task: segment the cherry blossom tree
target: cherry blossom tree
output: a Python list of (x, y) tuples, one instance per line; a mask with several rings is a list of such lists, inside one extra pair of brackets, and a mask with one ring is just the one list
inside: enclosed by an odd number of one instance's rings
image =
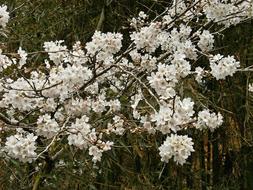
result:
[[(0, 49), (0, 120), (6, 124), (1, 130), (8, 131), (8, 136), (2, 139), (1, 156), (6, 159), (16, 159), (22, 162), (34, 162), (45, 158), (45, 154), (56, 144), (65, 144), (76, 149), (87, 150), (87, 154), (94, 166), (103, 160), (103, 153), (109, 151), (117, 146), (116, 139), (125, 134), (162, 135), (166, 138), (160, 145), (157, 151), (161, 158), (161, 162), (168, 162), (171, 158), (177, 164), (182, 165), (186, 163), (190, 155), (194, 153), (194, 142), (189, 132), (193, 130), (208, 130), (213, 131), (223, 124), (223, 115), (207, 105), (201, 105), (190, 95), (185, 94), (184, 89), (187, 84), (191, 89), (205, 84), (206, 80), (213, 79), (218, 82), (232, 76), (237, 72), (249, 69), (240, 67), (239, 61), (232, 55), (215, 54), (215, 39), (226, 29), (253, 17), (253, 8), (251, 1), (201, 0), (196, 0), (191, 2), (177, 1), (154, 18), (141, 11), (137, 17), (130, 20), (131, 29), (128, 36), (118, 33), (96, 31), (89, 42), (85, 43), (77, 42), (70, 48), (63, 44), (65, 40), (45, 42), (42, 50), (38, 52), (26, 52), (24, 48), (20, 47), (17, 52), (5, 52)], [(6, 5), (1, 5), (0, 10), (0, 21), (1, 31), (8, 27), (8, 22), (10, 18)], [(30, 57), (36, 54), (45, 57), (39, 68), (30, 68), (29, 63)], [(65, 148), (51, 152), (51, 160), (60, 157)], [(210, 64), (203, 66), (200, 59), (206, 59)]]

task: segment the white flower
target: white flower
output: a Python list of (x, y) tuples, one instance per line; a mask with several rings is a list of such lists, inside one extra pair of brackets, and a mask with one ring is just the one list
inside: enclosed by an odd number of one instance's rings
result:
[(60, 128), (58, 124), (55, 120), (56, 119), (51, 119), (51, 116), (47, 114), (40, 116), (37, 121), (37, 125), (36, 133), (41, 136), (43, 136), (47, 138), (51, 138), (53, 137), (59, 132)]
[(66, 51), (67, 53), (67, 47), (62, 45), (62, 43), (65, 41), (61, 40), (59, 41), (54, 41), (56, 42), (51, 41), (49, 42), (45, 42), (43, 48), (44, 46), (45, 51), (48, 52), (49, 56), (49, 59), (55, 63), (57, 65), (59, 65), (67, 56)]
[(137, 110), (136, 109), (139, 103), (142, 99), (142, 93), (139, 89), (138, 93), (131, 97), (131, 102), (130, 100), (131, 106), (133, 109), (133, 110)]
[(104, 93), (103, 93), (99, 95), (98, 95), (95, 101), (92, 102), (91, 107), (94, 112), (100, 113), (106, 110), (106, 105), (107, 107), (108, 103), (105, 99), (106, 98)]
[(120, 101), (117, 99), (115, 100), (110, 100), (110, 102), (108, 102), (108, 107), (109, 105), (112, 112), (120, 111), (121, 105)]
[(192, 138), (190, 138), (186, 135), (182, 136), (183, 135), (172, 134), (172, 135), (167, 137), (163, 144), (159, 147), (159, 154), (161, 157), (161, 161), (168, 163), (169, 159), (173, 158), (176, 163), (182, 165), (186, 162), (186, 160), (191, 154), (191, 152), (194, 152)]
[(174, 59), (170, 62), (175, 65), (176, 73), (176, 75), (178, 79), (183, 78), (190, 74), (191, 66), (189, 62), (185, 59), (186, 57), (186, 55), (179, 52), (177, 52), (173, 54), (174, 58)]
[(148, 52), (152, 53), (153, 52), (158, 48), (159, 44), (157, 39), (158, 35), (161, 31), (156, 23), (151, 23), (150, 26), (146, 26), (141, 28), (139, 32), (132, 32), (134, 33), (130, 35), (132, 42), (133, 40), (136, 45), (136, 47), (139, 51), (139, 49), (144, 49)]
[(233, 76), (233, 74), (238, 70), (236, 69), (240, 67), (240, 63), (235, 60), (233, 56), (223, 57), (222, 55), (218, 54), (210, 58), (210, 61), (211, 73), (217, 80), (224, 79), (228, 76)]
[(111, 146), (115, 145), (114, 144), (113, 142), (109, 141), (105, 142), (103, 142), (101, 146), (102, 146), (103, 151), (106, 151), (111, 150)]
[(114, 116), (113, 119), (113, 123), (111, 124), (112, 123), (108, 123), (107, 127), (107, 131), (108, 133), (111, 132), (115, 133), (117, 135), (123, 135), (124, 131), (125, 131), (124, 124), (124, 120), (122, 119), (118, 116)]
[(96, 56), (97, 61), (103, 61), (107, 59), (109, 57), (115, 54), (121, 50), (122, 44), (123, 35), (119, 33), (110, 33), (112, 32), (104, 33), (99, 32), (101, 31), (96, 31), (92, 37), (92, 41), (87, 43), (86, 44), (87, 55), (90, 56)]
[(68, 128), (69, 133), (68, 138), (68, 143), (69, 145), (73, 145), (79, 148), (79, 149), (83, 149), (88, 147), (89, 141), (89, 135), (92, 131), (91, 132), (91, 127), (89, 123), (88, 124), (89, 118), (85, 115), (84, 115), (79, 119), (77, 118), (75, 123), (71, 123), (73, 124), (69, 127)]
[(140, 10), (139, 15), (140, 18), (145, 20), (147, 18), (147, 14), (145, 14), (142, 10), (141, 12)]
[(95, 164), (97, 161), (101, 161), (102, 154), (102, 150), (100, 149), (96, 146), (91, 146), (89, 149), (89, 155), (93, 156), (92, 159), (92, 160)]
[(15, 135), (7, 137), (7, 140), (5, 144), (5, 150), (8, 154), (10, 156), (23, 162), (31, 162), (35, 159), (37, 155), (35, 151), (36, 149), (36, 142), (37, 136), (33, 136), (35, 135), (32, 133), (25, 133), (24, 131), (20, 131)]
[(46, 112), (52, 112), (56, 109), (57, 105), (57, 102), (53, 99), (55, 98), (48, 98), (44, 104), (43, 103), (43, 107), (42, 110)]
[(170, 15), (165, 15), (165, 17), (164, 15), (162, 19), (163, 23), (164, 24), (171, 24), (171, 23), (173, 20)]
[(181, 127), (191, 122), (192, 122), (194, 113), (195, 113), (193, 109), (194, 103), (190, 98), (186, 98), (181, 101), (179, 97), (176, 96), (175, 99), (170, 101), (169, 104), (164, 103), (160, 108), (159, 112), (155, 113), (151, 116), (151, 121), (156, 122), (156, 129), (160, 131), (164, 134), (167, 134), (171, 132), (171, 131), (176, 132), (182, 129)]
[(202, 77), (203, 78), (205, 73), (204, 69), (200, 67), (196, 67), (195, 72), (196, 73), (195, 80), (199, 83), (203, 82), (202, 81)]
[(195, 127), (200, 130), (208, 128), (209, 129), (212, 131), (213, 131), (217, 128), (221, 126), (223, 122), (223, 118), (221, 114), (220, 113), (216, 114), (215, 113), (211, 113), (210, 110), (206, 109), (204, 110), (199, 112), (198, 114), (197, 123), (195, 123)]
[(99, 90), (98, 83), (99, 82), (96, 82), (86, 87), (85, 90), (86, 91), (92, 94), (97, 94)]
[(201, 33), (203, 34), (199, 34), (199, 36), (200, 40), (199, 40), (198, 44), (197, 44), (200, 49), (205, 52), (208, 51), (212, 50), (213, 48), (214, 41), (214, 37), (209, 31), (205, 30)]
[(152, 125), (150, 121), (148, 121), (147, 116), (146, 114), (146, 116), (142, 116), (140, 122), (143, 123), (143, 128), (150, 134), (155, 134), (156, 130)]
[(7, 10), (7, 6), (6, 5), (2, 5), (1, 7), (0, 5), (0, 27), (1, 25), (4, 29), (5, 28), (7, 23), (8, 23), (9, 17), (10, 19), (9, 12)]
[(77, 98), (73, 99), (68, 100), (70, 101), (65, 102), (65, 103), (64, 107), (68, 115), (75, 116), (81, 116), (81, 115), (89, 113), (91, 108), (91, 100), (89, 99), (86, 100), (82, 99)]
[(26, 64), (27, 57), (27, 53), (20, 47), (19, 46), (18, 53), (20, 57), (19, 64), (19, 68), (20, 68), (25, 64)]
[(4, 69), (11, 65), (12, 65), (12, 60), (7, 57), (7, 56), (2, 54), (2, 50), (0, 48), (0, 72), (4, 71), (2, 70)]
[[(222, 24), (228, 27), (231, 25), (235, 25), (239, 23), (243, 17), (240, 19), (241, 18), (236, 16), (232, 17), (231, 18), (231, 14), (237, 13), (241, 11), (243, 12), (244, 10), (239, 6), (235, 5), (231, 3), (228, 3), (216, 1), (212, 1), (208, 3), (203, 7), (203, 10), (208, 20), (209, 21), (214, 20), (212, 21), (219, 23), (217, 24)], [(228, 18), (230, 19), (225, 19)]]
[(253, 84), (249, 84), (248, 88), (249, 92), (253, 92)]

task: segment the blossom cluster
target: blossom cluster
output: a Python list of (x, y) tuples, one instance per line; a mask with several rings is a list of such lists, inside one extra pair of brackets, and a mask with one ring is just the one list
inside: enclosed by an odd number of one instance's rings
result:
[(7, 10), (7, 6), (5, 5), (1, 5), (0, 8), (0, 26), (3, 28), (5, 28), (9, 20), (10, 16), (9, 17), (9, 12)]
[(97, 134), (94, 128), (92, 130), (92, 126), (88, 123), (89, 119), (86, 115), (84, 115), (79, 119), (77, 118), (75, 123), (71, 123), (73, 124), (67, 128), (68, 134), (69, 132), (68, 139), (68, 143), (69, 145), (73, 145), (81, 149), (87, 149), (89, 146), (89, 153), (92, 157), (93, 162), (101, 161), (102, 153), (111, 149), (111, 147), (113, 144), (113, 142), (107, 141), (108, 142), (104, 142), (100, 139), (102, 134)]
[(36, 134), (39, 136), (43, 136), (47, 138), (51, 138), (55, 136), (59, 131), (60, 129), (58, 123), (54, 120), (56, 119), (51, 119), (50, 115), (46, 114), (39, 117), (37, 121), (37, 126), (38, 126), (36, 130)]
[(253, 84), (249, 84), (248, 88), (249, 92), (253, 92)]
[(216, 114), (217, 113), (211, 113), (210, 110), (206, 109), (204, 110), (199, 112), (198, 115), (198, 119), (196, 125), (195, 123), (196, 128), (200, 129), (200, 130), (208, 128), (209, 129), (212, 131), (213, 131), (217, 128), (221, 126), (223, 122), (223, 118), (221, 114), (220, 113)]
[(97, 61), (102, 61), (106, 59), (109, 59), (112, 55), (117, 53), (121, 48), (122, 47), (122, 43), (121, 42), (123, 37), (122, 34), (118, 33), (110, 33), (105, 34), (98, 31), (96, 31), (93, 36), (92, 39), (92, 41), (87, 43), (85, 49), (86, 47), (87, 53), (88, 55), (93, 57), (95, 54), (96, 56)]
[(221, 79), (225, 79), (228, 76), (233, 76), (233, 75), (240, 66), (240, 64), (239, 62), (235, 60), (233, 56), (223, 57), (222, 55), (218, 54), (210, 58), (210, 61), (211, 73), (217, 80)]
[(163, 144), (159, 147), (159, 153), (161, 157), (161, 160), (167, 163), (168, 163), (169, 159), (173, 158), (174, 161), (182, 165), (186, 162), (186, 159), (190, 156), (191, 152), (194, 152), (193, 143), (191, 138), (190, 138), (186, 135), (180, 135), (172, 134), (172, 135), (167, 137)]
[(5, 150), (8, 154), (10, 156), (23, 162), (31, 162), (36, 159), (37, 153), (35, 152), (36, 148), (36, 138), (37, 140), (38, 136), (36, 136), (32, 133), (28, 133), (21, 129), (18, 129), (16, 134), (11, 136), (7, 137), (5, 145)]
[(195, 113), (193, 109), (194, 103), (190, 98), (186, 98), (181, 101), (178, 96), (174, 98), (176, 99), (171, 100), (169, 104), (165, 104), (161, 106), (159, 112), (158, 112), (153, 115), (151, 115), (151, 121), (156, 123), (157, 129), (158, 130), (162, 132), (164, 134), (169, 134), (172, 130), (172, 132), (176, 132), (183, 129), (180, 127), (184, 127), (184, 125), (190, 123), (193, 119), (193, 114)]
[[(203, 9), (206, 16), (209, 21), (214, 21), (219, 24), (224, 24), (227, 28), (231, 25), (235, 25), (239, 23), (244, 19), (251, 15), (252, 15), (252, 7), (251, 2), (247, 1), (243, 1), (239, 3), (238, 2), (237, 0), (232, 0), (229, 2), (226, 0), (216, 1), (218, 0), (216, 0), (209, 1), (208, 5), (204, 5)], [(235, 12), (236, 14), (237, 12), (237, 16), (233, 16)]]
[(12, 65), (12, 60), (7, 57), (7, 56), (2, 54), (2, 50), (0, 48), (0, 72), (1, 72), (9, 66)]
[[(168, 162), (172, 157), (177, 164), (184, 164), (190, 155), (194, 151), (192, 138), (187, 135), (177, 135), (187, 133), (189, 128), (214, 130), (223, 124), (223, 116), (219, 113), (215, 113), (207, 109), (200, 111), (196, 104), (194, 97), (185, 92), (184, 88), (187, 83), (189, 88), (193, 87), (194, 79), (203, 85), (207, 75), (221, 81), (232, 75), (239, 69), (240, 65), (233, 56), (213, 55), (214, 46), (216, 32), (204, 29), (210, 22), (216, 23), (219, 30), (238, 23), (245, 19), (250, 18), (252, 10), (246, 1), (236, 6), (236, 1), (203, 1), (199, 2), (194, 0), (190, 6), (183, 1), (174, 1), (173, 5), (167, 8), (165, 12), (151, 21), (147, 21), (149, 16), (142, 12), (131, 23), (132, 30), (129, 35), (126, 43), (130, 42), (128, 47), (123, 47), (123, 34), (110, 32), (106, 33), (96, 31), (92, 37), (91, 41), (84, 44), (78, 41), (70, 48), (64, 45), (64, 40), (45, 42), (43, 48), (47, 55), (40, 64), (40, 68), (29, 68), (29, 55), (21, 46), (17, 51), (15, 58), (8, 56), (0, 49), (0, 70), (1, 74), (0, 83), (0, 109), (8, 124), (29, 127), (29, 132), (19, 131), (14, 135), (7, 137), (4, 150), (10, 156), (27, 163), (39, 158), (43, 152), (37, 157), (36, 139), (43, 140), (44, 145), (52, 146), (49, 142), (64, 143), (66, 138), (67, 144), (81, 150), (86, 150), (94, 163), (101, 161), (103, 153), (113, 147), (115, 138), (130, 132), (167, 135), (167, 138), (159, 148), (159, 152), (162, 161)], [(5, 27), (9, 17), (6, 6), (0, 6), (0, 26)], [(199, 63), (199, 57), (206, 56), (210, 64), (206, 67)], [(5, 76), (4, 71), (12, 66), (11, 75)], [(191, 24), (193, 20), (199, 23), (195, 26)], [(54, 151), (48, 148), (43, 151)], [(214, 6), (219, 6), (215, 11)], [(229, 9), (228, 13), (223, 10)]]

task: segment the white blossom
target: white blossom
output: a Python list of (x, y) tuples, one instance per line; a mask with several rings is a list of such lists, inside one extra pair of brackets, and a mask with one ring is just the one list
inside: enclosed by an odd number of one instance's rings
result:
[(155, 134), (156, 130), (152, 125), (151, 120), (150, 122), (147, 118), (147, 115), (141, 117), (141, 121), (139, 122), (143, 123), (143, 128), (150, 134)]
[(210, 110), (206, 109), (205, 110), (198, 112), (197, 123), (196, 121), (195, 126), (196, 128), (201, 130), (206, 129), (206, 128), (212, 130), (210, 131), (214, 131), (217, 128), (221, 126), (223, 122), (223, 118), (221, 114), (219, 112), (218, 114), (210, 112)]
[(199, 35), (199, 39), (200, 37), (198, 44), (197, 44), (200, 49), (205, 52), (208, 51), (212, 50), (214, 46), (213, 43), (214, 45), (214, 37), (209, 31), (205, 30), (200, 34)]
[(171, 159), (173, 156), (173, 160), (178, 164), (183, 165), (186, 161), (186, 160), (191, 154), (191, 152), (195, 152), (194, 151), (192, 139), (193, 138), (189, 138), (187, 135), (183, 135), (171, 134), (171, 136), (168, 136), (162, 145), (158, 148), (159, 150), (159, 154), (161, 157), (161, 161), (168, 163), (169, 159)]
[(49, 42), (45, 42), (43, 48), (44, 46), (45, 51), (48, 52), (49, 58), (52, 61), (57, 65), (61, 64), (64, 59), (66, 56), (67, 47), (62, 45), (62, 43), (65, 41), (61, 40), (59, 41), (54, 41), (56, 42), (51, 41)]
[(108, 106), (110, 106), (110, 110), (113, 112), (120, 111), (121, 105), (120, 101), (117, 99), (115, 100), (110, 100), (110, 102), (108, 102)]
[(107, 133), (113, 132), (114, 133), (117, 135), (123, 135), (123, 134), (125, 131), (124, 124), (124, 120), (122, 119), (118, 116), (114, 116), (113, 119), (113, 123), (108, 123), (107, 129)]
[(75, 123), (71, 123), (73, 124), (68, 128), (69, 133), (68, 138), (68, 143), (69, 145), (73, 145), (81, 149), (87, 148), (90, 142), (89, 141), (89, 135), (92, 131), (91, 129), (91, 125), (88, 123), (89, 119), (86, 115), (84, 115), (79, 119), (77, 118)]
[(58, 124), (55, 120), (56, 119), (51, 119), (51, 116), (47, 114), (40, 116), (37, 121), (37, 127), (36, 132), (38, 136), (43, 136), (47, 138), (51, 138), (55, 136), (60, 130), (60, 128)]
[(239, 62), (235, 60), (233, 56), (223, 57), (222, 55), (218, 54), (210, 58), (210, 61), (211, 73), (217, 80), (224, 79), (228, 76), (233, 76), (233, 75), (237, 70), (240, 66), (240, 64)]
[(208, 5), (204, 6), (204, 12), (208, 20), (210, 21), (212, 20), (218, 23), (223, 24), (227, 27), (228, 27), (231, 25), (235, 25), (239, 23), (241, 19), (238, 17), (234, 17), (229, 19), (225, 19), (235, 12), (240, 11), (240, 8), (239, 8), (231, 3), (224, 3), (216, 1), (210, 1), (212, 2)]
[(198, 83), (202, 83), (202, 78), (203, 78), (205, 73), (203, 72), (205, 72), (203, 68), (199, 67), (196, 67), (195, 70), (195, 75), (196, 73), (195, 79)]
[(5, 69), (9, 66), (12, 65), (12, 60), (5, 55), (2, 54), (2, 50), (0, 48), (0, 72), (4, 71), (2, 70)]
[(5, 5), (1, 5), (0, 8), (0, 27), (1, 25), (4, 29), (5, 28), (9, 20), (10, 16), (9, 17), (9, 12), (7, 10), (7, 6)]
[(93, 156), (92, 157), (92, 160), (95, 164), (97, 161), (101, 161), (102, 154), (102, 150), (100, 149), (96, 146), (91, 146), (89, 149), (89, 155)]
[(171, 132), (171, 131), (176, 132), (182, 129), (182, 126), (183, 128), (185, 124), (192, 122), (194, 113), (195, 113), (193, 109), (194, 103), (190, 98), (186, 98), (181, 101), (178, 96), (174, 98), (176, 99), (172, 100), (171, 100), (169, 104), (164, 103), (160, 108), (159, 112), (155, 113), (151, 116), (151, 121), (155, 122), (157, 127), (157, 130), (161, 131), (163, 134), (167, 134)]
[(138, 50), (143, 48), (144, 49), (148, 52), (153, 52), (158, 48), (159, 44), (157, 40), (157, 37), (160, 32), (160, 29), (158, 24), (156, 23), (151, 23), (150, 26), (144, 27), (143, 26), (139, 32), (132, 32), (134, 33), (130, 35), (131, 39), (136, 45), (136, 47)]
[(20, 47), (19, 46), (18, 53), (20, 57), (19, 62), (19, 68), (20, 68), (24, 65), (26, 64), (27, 57), (27, 53)]
[(249, 84), (248, 88), (249, 92), (253, 92), (253, 84)]
[(37, 147), (36, 146), (36, 142), (37, 136), (36, 136), (32, 133), (27, 133), (23, 131), (21, 131), (16, 134), (8, 137), (7, 137), (4, 148), (8, 155), (23, 162), (31, 162), (36, 159), (37, 154), (35, 151)]
[(122, 34), (118, 33), (113, 33), (109, 32), (105, 34), (100, 32), (101, 31), (96, 31), (92, 37), (92, 41), (87, 43), (86, 44), (87, 55), (91, 56), (95, 56), (96, 54), (97, 61), (102, 61), (116, 53), (119, 52), (122, 46)]
[(100, 113), (106, 110), (106, 105), (107, 107), (108, 103), (105, 98), (105, 96), (106, 95), (102, 94), (98, 96), (96, 100), (92, 102), (91, 107), (94, 112)]
[(68, 115), (72, 116), (76, 116), (77, 117), (82, 115), (85, 114), (89, 113), (91, 109), (91, 100), (89, 99), (84, 100), (86, 99), (72, 98), (70, 100), (66, 102), (64, 106), (65, 110), (66, 111)]

